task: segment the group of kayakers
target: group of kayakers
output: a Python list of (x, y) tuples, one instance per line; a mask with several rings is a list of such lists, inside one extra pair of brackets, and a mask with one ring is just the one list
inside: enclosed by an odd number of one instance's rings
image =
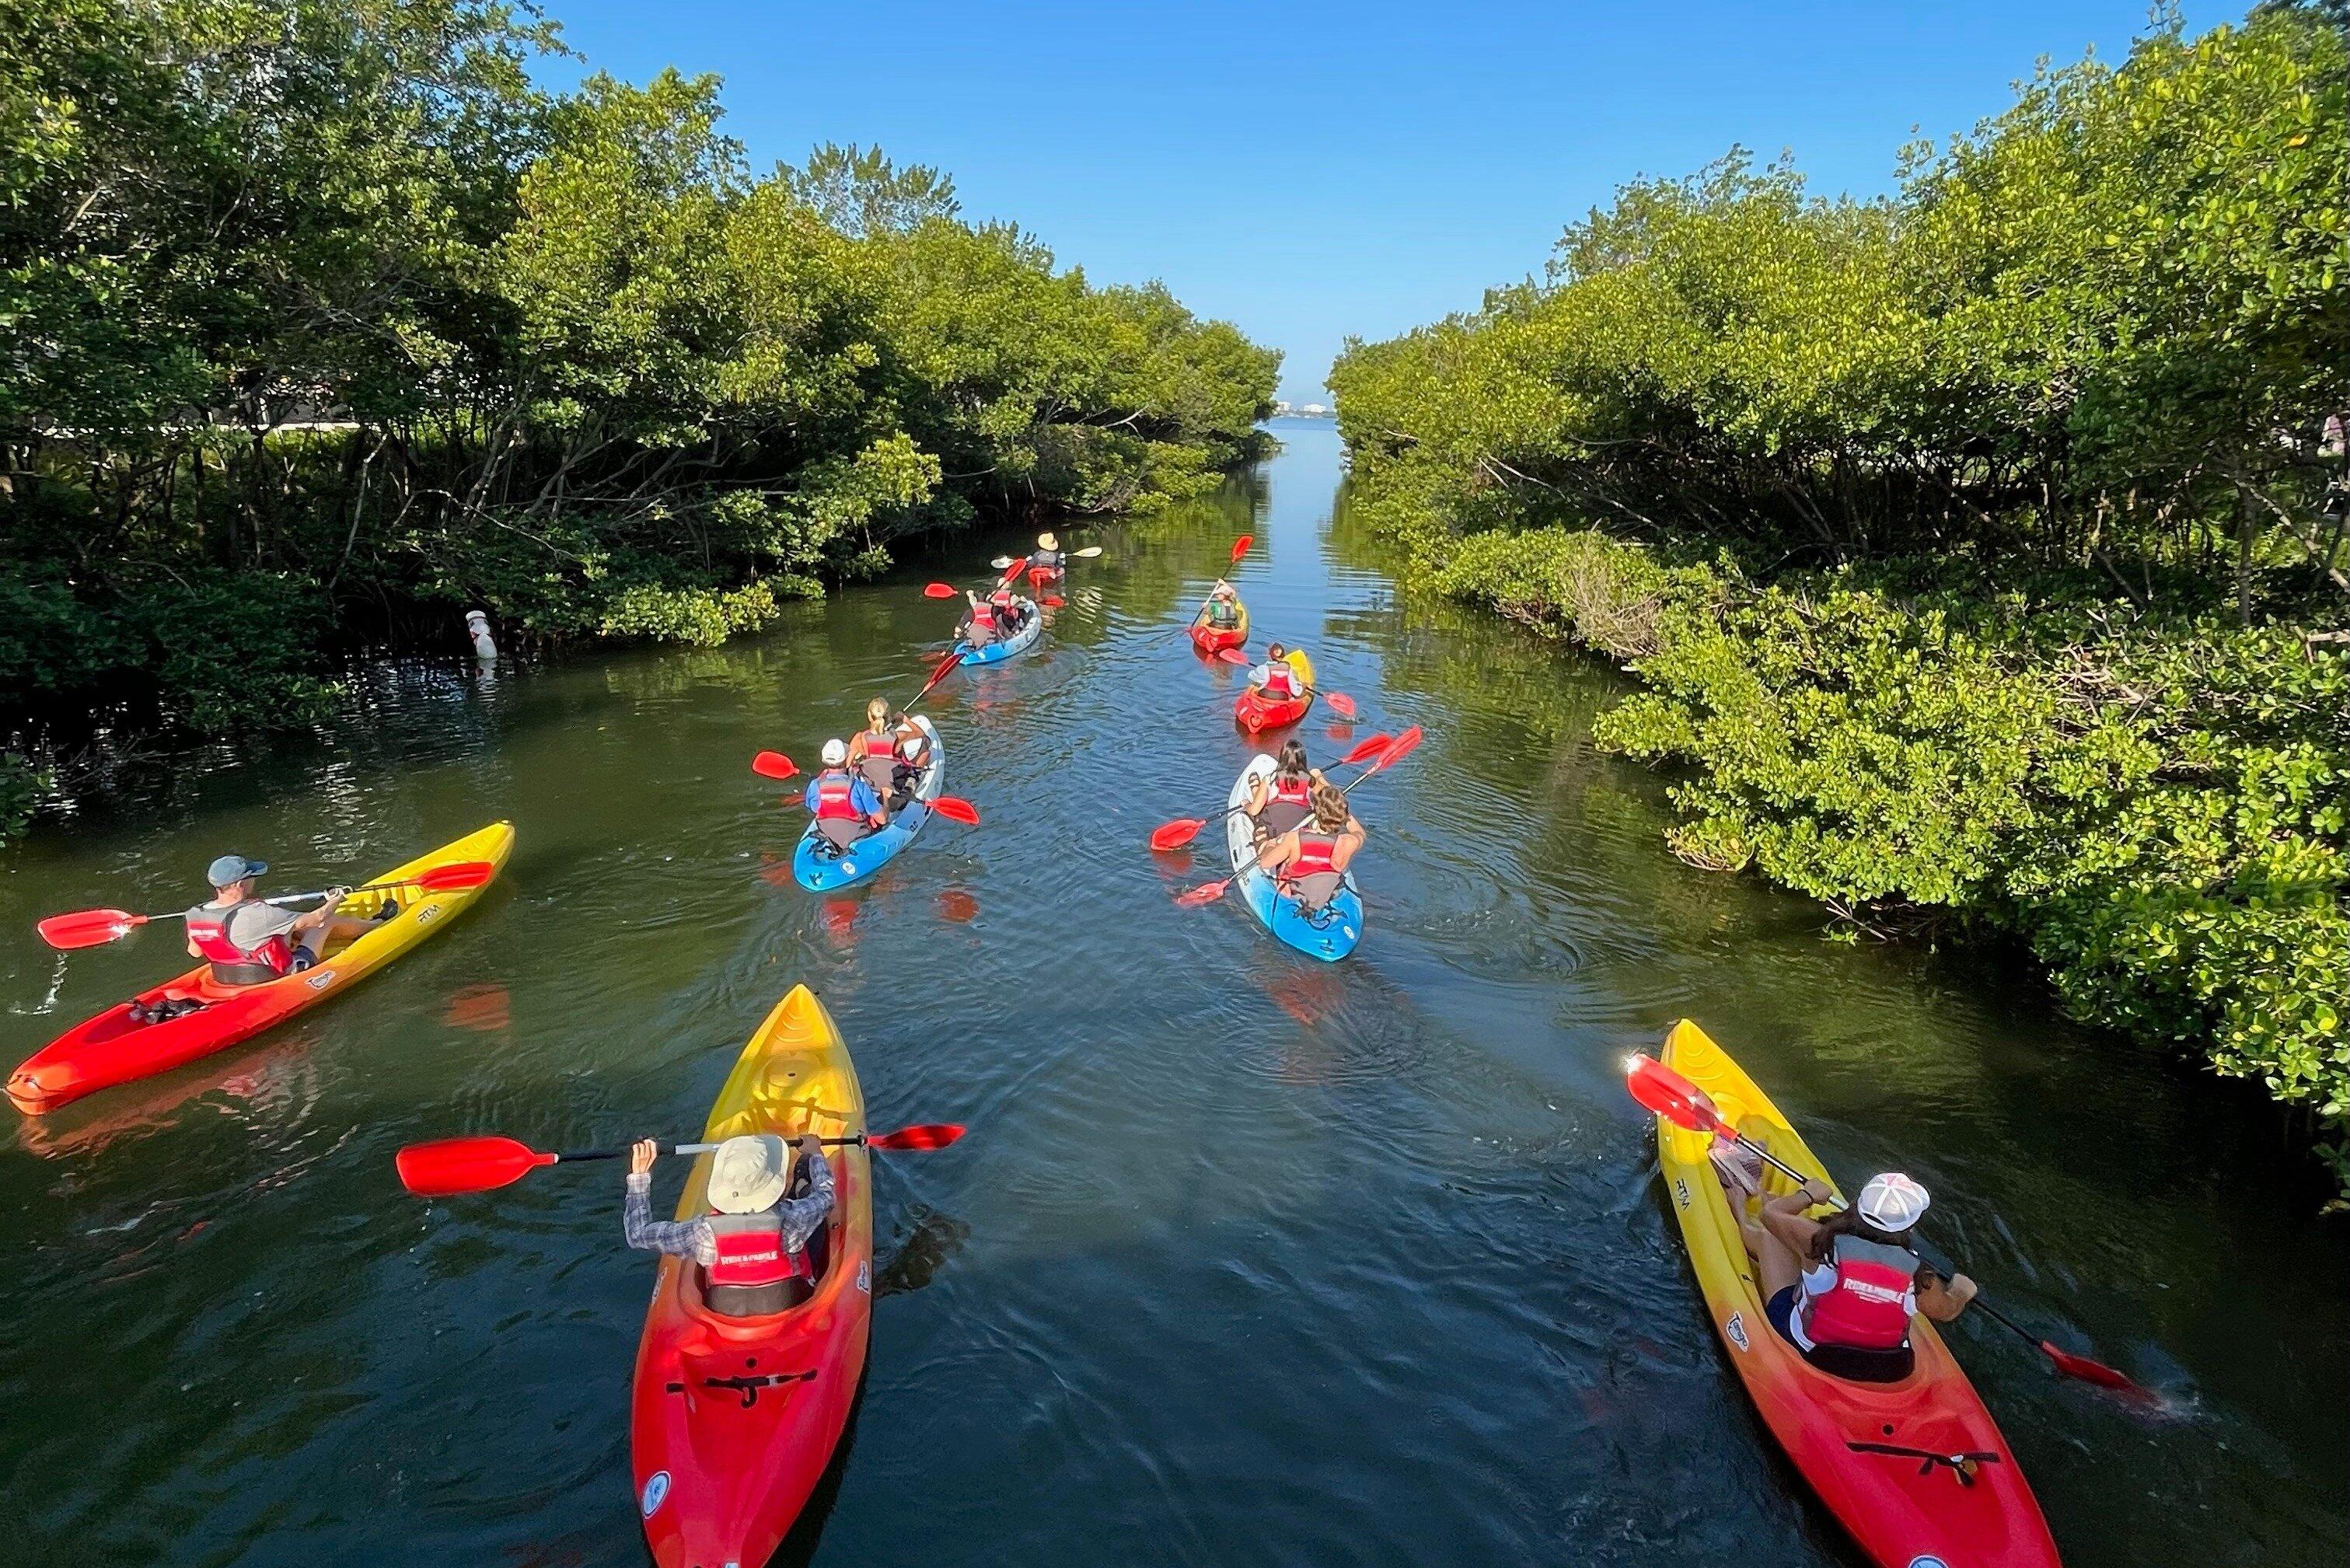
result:
[(1011, 585), (1024, 572), (1031, 582), (1041, 584), (1059, 579), (1066, 573), (1067, 556), (1052, 532), (1039, 535), (1036, 549), (1017, 562), (985, 595), (966, 589), (967, 617), (962, 630), (962, 639), (975, 650), (1017, 636), (1039, 612), (1034, 601), (1014, 593)]
[(847, 740), (827, 739), (821, 751), (823, 769), (811, 778), (803, 799), (819, 834), (836, 848), (844, 850), (865, 835), (887, 826), (891, 815), (913, 795), (931, 763), (930, 734), (906, 713), (894, 711), (887, 699), (876, 696), (867, 704), (865, 727)]
[[(1245, 809), (1255, 828), (1259, 866), (1274, 877), (1282, 894), (1313, 913), (1326, 906), (1343, 884), (1346, 870), (1365, 841), (1366, 834), (1341, 789), (1310, 764), (1304, 742), (1294, 736), (1281, 743), (1273, 774), (1254, 779)], [(1286, 672), (1291, 667), (1277, 657), (1269, 661)]]

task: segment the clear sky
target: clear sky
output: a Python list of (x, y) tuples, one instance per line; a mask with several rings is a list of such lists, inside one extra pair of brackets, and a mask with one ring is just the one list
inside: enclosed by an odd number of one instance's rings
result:
[[(1014, 218), (1097, 282), (1163, 280), (1192, 308), (1285, 350), (1283, 395), (1311, 400), (1346, 334), (1378, 338), (1479, 302), (1483, 288), (1538, 271), (1562, 225), (1639, 174), (1687, 174), (1741, 142), (1766, 158), (1790, 149), (1817, 192), (1882, 192), (1912, 131), (1939, 139), (2003, 108), (2040, 56), (2068, 63), (2090, 47), (2116, 61), (2147, 22), (2145, 0), (1619, 5), (1460, 3), (1428, 5), (1023, 4), (784, 3), (780, 0), (543, 0), (589, 67), (640, 81), (666, 65), (724, 77), (727, 124), (762, 170), (826, 140), (881, 145), (897, 161), (934, 163), (953, 175), (968, 216)], [(2241, 16), (2241, 5), (2186, 5), (2196, 30)], [(577, 78), (577, 67), (549, 65), (549, 86)]]

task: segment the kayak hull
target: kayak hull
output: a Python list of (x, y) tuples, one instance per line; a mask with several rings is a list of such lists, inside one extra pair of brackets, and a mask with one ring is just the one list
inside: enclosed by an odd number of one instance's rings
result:
[[(1254, 687), (1241, 693), (1234, 702), (1234, 722), (1239, 728), (1253, 736), (1274, 729), (1287, 727), (1303, 720), (1310, 711), (1314, 699), (1310, 690), (1290, 699), (1266, 700)], [(1284, 656), (1301, 687), (1310, 688), (1315, 683), (1313, 662), (1301, 651), (1292, 651)]]
[(812, 821), (795, 846), (793, 862), (794, 876), (801, 887), (812, 891), (827, 891), (852, 885), (874, 874), (909, 846), (933, 814), (929, 805), (943, 789), (944, 760), (942, 744), (928, 715), (916, 715), (913, 721), (929, 736), (931, 761), (911, 800), (894, 815), (888, 826), (854, 842), (845, 852), (835, 853)]
[[(2041, 1510), (1990, 1413), (1929, 1322), (1920, 1314), (1912, 1321), (1913, 1371), (1898, 1383), (1871, 1384), (1836, 1377), (1815, 1369), (1771, 1324), (1729, 1200), (1707, 1155), (1711, 1136), (1686, 1130), (1659, 1116), (1657, 1130), (1663, 1175), (1718, 1335), (1766, 1427), (1814, 1491), (1873, 1562), (1889, 1568), (1943, 1563), (1951, 1568), (2054, 1568), (2059, 1559)], [(1726, 1120), (1794, 1167), (1826, 1180), (1825, 1168), (1760, 1088), (1696, 1024), (1682, 1020), (1668, 1034), (1661, 1059), (1711, 1096)], [(1919, 1455), (1971, 1456), (1968, 1475)], [(1792, 1181), (1765, 1166), (1767, 1193), (1792, 1191)]]
[[(1293, 949), (1324, 961), (1335, 962), (1348, 956), (1358, 945), (1365, 925), (1362, 899), (1351, 873), (1346, 874), (1340, 889), (1321, 911), (1308, 912), (1298, 900), (1282, 896), (1275, 878), (1254, 865), (1257, 853), (1253, 821), (1244, 810), (1231, 809), (1225, 818), (1228, 846), (1233, 867), (1235, 887), (1252, 911), (1274, 936)], [(1228, 808), (1241, 808), (1250, 797), (1254, 780), (1271, 776), (1277, 767), (1273, 757), (1260, 753), (1243, 769), (1228, 798)]]
[(1197, 652), (1211, 657), (1221, 650), (1243, 647), (1248, 639), (1249, 616), (1244, 604), (1238, 607), (1238, 623), (1231, 628), (1213, 628), (1203, 619), (1196, 620), (1190, 629), (1190, 636)]
[(974, 649), (966, 642), (959, 642), (955, 647), (963, 666), (983, 665), (1004, 661), (1027, 651), (1040, 639), (1043, 628), (1042, 616), (1032, 604), (1027, 620), (1013, 637)]
[[(367, 919), (395, 904), (400, 912), (374, 929), (326, 955), (314, 968), (255, 985), (225, 988), (213, 982), (205, 963), (70, 1029), (21, 1064), (5, 1085), (8, 1097), (25, 1115), (43, 1115), (95, 1091), (159, 1074), (243, 1042), (341, 992), (435, 933), (476, 900), (489, 885), (429, 895), (411, 887), (358, 895), (340, 907), (347, 916)], [(502, 869), (512, 849), (512, 825), (500, 821), (369, 879), (383, 884), (454, 862), (481, 860)], [(159, 1023), (140, 1024), (130, 1017), (133, 1003), (151, 1006), (168, 998), (198, 1000), (203, 1009)]]
[[(706, 1308), (695, 1263), (664, 1256), (640, 1339), (631, 1393), (631, 1458), (638, 1502), (649, 1549), (660, 1568), (764, 1564), (791, 1529), (829, 1466), (853, 1411), (869, 1343), (872, 1263), (870, 1156), (860, 1147), (828, 1149), (838, 1197), (833, 1217), (811, 1246), (821, 1271), (812, 1297), (785, 1312), (754, 1317), (724, 1317)], [(794, 987), (754, 1033), (714, 1101), (703, 1141), (757, 1132), (841, 1137), (866, 1131), (860, 1086), (838, 1028), (805, 985)], [(704, 1214), (711, 1155), (697, 1156), (676, 1215), (682, 1220)]]
[(1026, 579), (1033, 587), (1041, 588), (1059, 584), (1066, 579), (1066, 568), (1037, 566), (1031, 566), (1026, 570)]

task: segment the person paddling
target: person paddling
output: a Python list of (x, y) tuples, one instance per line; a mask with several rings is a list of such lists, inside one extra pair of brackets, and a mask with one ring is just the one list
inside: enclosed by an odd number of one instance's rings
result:
[(1892, 1381), (1907, 1376), (1911, 1365), (1909, 1321), (1919, 1311), (1938, 1324), (1954, 1320), (1975, 1296), (1976, 1285), (1962, 1274), (1945, 1281), (1927, 1268), (1912, 1246), (1912, 1231), (1931, 1202), (1928, 1189), (1902, 1173), (1876, 1175), (1864, 1186), (1855, 1205), (1819, 1221), (1808, 1218), (1805, 1210), (1829, 1202), (1831, 1191), (1818, 1180), (1762, 1203), (1756, 1220), (1741, 1221), (1748, 1250), (1755, 1259), (1767, 1316), (1774, 1328), (1823, 1372), (1872, 1381)]
[(1007, 637), (1017, 634), (1034, 608), (1028, 602), (1015, 596), (1008, 586), (1000, 585), (991, 591), (988, 601), (995, 623), (1002, 634)]
[(767, 1133), (727, 1137), (712, 1153), (707, 1189), (710, 1214), (688, 1220), (654, 1221), (650, 1215), (650, 1170), (660, 1152), (656, 1140), (633, 1144), (624, 1184), (623, 1233), (628, 1247), (693, 1260), (702, 1270), (703, 1298), (712, 1310), (726, 1315), (751, 1316), (783, 1311), (806, 1299), (815, 1282), (807, 1242), (833, 1214), (836, 1192), (834, 1175), (818, 1138), (811, 1133), (798, 1139), (801, 1193), (793, 1197), (792, 1151), (783, 1138)]
[(1276, 642), (1268, 644), (1266, 660), (1250, 672), (1250, 686), (1268, 701), (1286, 701), (1298, 695), (1300, 688), (1295, 667), (1288, 661), (1284, 646)]
[(969, 610), (962, 639), (974, 650), (985, 648), (994, 641), (998, 631), (994, 611), (989, 601), (983, 600), (974, 592), (966, 589)]
[(1203, 608), (1201, 622), (1214, 630), (1226, 631), (1237, 628), (1241, 623), (1241, 611), (1236, 590), (1229, 582), (1220, 578), (1214, 586)]
[(1061, 550), (1055, 535), (1050, 532), (1039, 534), (1036, 550), (1025, 557), (1024, 566), (1028, 571), (1041, 574), (1047, 577), (1057, 577), (1065, 573), (1068, 556)]
[(847, 745), (838, 738), (827, 741), (821, 752), (825, 768), (811, 779), (805, 796), (806, 808), (813, 815), (816, 829), (837, 850), (844, 851), (867, 833), (886, 826), (888, 820), (879, 795), (862, 775), (847, 769)]
[(1274, 773), (1253, 779), (1250, 797), (1244, 808), (1256, 824), (1259, 843), (1288, 834), (1313, 816), (1313, 789), (1325, 779), (1321, 772), (1309, 766), (1304, 742), (1293, 737), (1281, 745)]
[(1259, 864), (1277, 879), (1282, 894), (1296, 900), (1310, 914), (1326, 907), (1343, 885), (1345, 871), (1367, 837), (1361, 824), (1354, 817), (1346, 796), (1338, 787), (1323, 780), (1312, 786), (1310, 820), (1275, 839), (1261, 851)]
[[(215, 892), (213, 899), (184, 913), (188, 954), (210, 961), (212, 981), (225, 987), (263, 983), (315, 966), (330, 942), (353, 940), (373, 928), (375, 921), (340, 916), (336, 912), (348, 888), (330, 889), (318, 908), (298, 914), (258, 898), (257, 879), (268, 870), (268, 863), (237, 855), (223, 855), (209, 866), (208, 879)], [(385, 914), (397, 913), (397, 903), (386, 900)]]
[(877, 696), (868, 702), (866, 727), (849, 739), (847, 753), (848, 764), (878, 795), (886, 812), (898, 805), (899, 760), (899, 746), (901, 732), (892, 719), (888, 699)]

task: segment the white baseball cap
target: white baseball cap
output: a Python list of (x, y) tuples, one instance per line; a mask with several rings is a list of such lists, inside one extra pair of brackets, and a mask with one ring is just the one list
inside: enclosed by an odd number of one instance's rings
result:
[(838, 738), (826, 741), (821, 752), (822, 759), (827, 765), (837, 766), (845, 763), (847, 753), (847, 744)]
[(1861, 1189), (1856, 1207), (1862, 1219), (1883, 1231), (1898, 1232), (1911, 1229), (1929, 1209), (1931, 1199), (1926, 1189), (1905, 1174), (1895, 1172), (1875, 1176)]

